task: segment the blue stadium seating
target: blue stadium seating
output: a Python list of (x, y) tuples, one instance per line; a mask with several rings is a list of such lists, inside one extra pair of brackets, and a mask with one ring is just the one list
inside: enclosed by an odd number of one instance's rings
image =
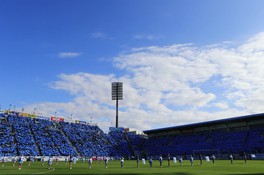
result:
[[(34, 156), (38, 155), (43, 156), (66, 156), (70, 155), (79, 156), (123, 156), (127, 157), (134, 156), (138, 154), (143, 154), (154, 157), (160, 155), (185, 155), (192, 154), (196, 151), (203, 150), (219, 150), (219, 154), (240, 154), (241, 152), (254, 153), (264, 153), (264, 127), (246, 129), (241, 131), (216, 131), (191, 134), (184, 134), (155, 138), (145, 138), (131, 132), (126, 132), (123, 127), (112, 130), (107, 134), (103, 132), (98, 126), (87, 125), (74, 123), (60, 122), (54, 122), (36, 118), (22, 117), (17, 113), (6, 114), (0, 113), (0, 156), (17, 156), (22, 155), (27, 156), (31, 155)], [(210, 155), (210, 151), (206, 152)]]
[(231, 131), (212, 132), (183, 135), (172, 136), (168, 137), (156, 138), (152, 138), (148, 139), (148, 141), (144, 143), (142, 149), (150, 155), (168, 154), (168, 153), (176, 155), (182, 155), (193, 154), (195, 150), (219, 150), (219, 154), (240, 154), (241, 152), (256, 153), (263, 153), (264, 151), (263, 147), (260, 145), (264, 145), (264, 131), (263, 127), (258, 129), (249, 130), (243, 131), (235, 131), (229, 132)]
[(17, 150), (16, 152), (14, 138), (12, 135), (12, 129), (10, 124), (8, 123), (7, 118), (6, 116), (2, 114), (0, 118), (0, 156), (13, 156), (17, 155)]
[(70, 123), (63, 122), (61, 123), (63, 130), (71, 142), (76, 148), (80, 154), (80, 155), (85, 156), (109, 156), (116, 152), (115, 148), (113, 148), (112, 143), (111, 141), (103, 131), (97, 126), (86, 125)]
[(125, 134), (125, 132), (123, 128), (118, 129), (120, 130), (116, 130), (110, 131), (109, 135), (114, 139), (116, 144), (115, 143), (115, 148), (119, 151), (121, 155), (128, 157), (133, 155), (135, 154), (131, 152), (131, 149)]
[(32, 122), (31, 118), (23, 117), (19, 117), (15, 115), (9, 115), (8, 118), (9, 123), (13, 126), (14, 133), (15, 135), (15, 139), (17, 146), (17, 151), (19, 156), (23, 156), (21, 155), (27, 156), (31, 155), (34, 156), (39, 155), (35, 141), (31, 131), (30, 124)]

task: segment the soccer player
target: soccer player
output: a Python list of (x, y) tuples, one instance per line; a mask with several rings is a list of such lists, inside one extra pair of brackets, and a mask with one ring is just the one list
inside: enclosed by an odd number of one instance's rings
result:
[(88, 163), (90, 170), (92, 166), (92, 160), (93, 162), (92, 157), (91, 157), (89, 158), (88, 159)]
[(149, 160), (149, 164), (151, 168), (152, 166), (152, 164), (153, 162), (151, 157)]
[(216, 158), (214, 154), (211, 156), (211, 157), (213, 164), (215, 164), (215, 160)]
[(121, 168), (123, 168), (124, 164), (124, 158), (122, 157), (120, 161)]
[(233, 164), (233, 160), (234, 158), (232, 154), (230, 154), (229, 159), (230, 157), (231, 164)]
[(245, 165), (247, 162), (247, 156), (245, 152), (243, 154)]
[(71, 154), (69, 157), (69, 169), (72, 169), (72, 166), (73, 158)]
[(73, 162), (75, 165), (77, 161), (77, 157), (73, 156)]
[(53, 158), (49, 157), (48, 162), (48, 169), (50, 170), (52, 163), (52, 159)]
[(58, 157), (56, 155), (55, 160), (57, 166), (58, 164)]
[(31, 156), (29, 155), (26, 160), (27, 160), (28, 164), (29, 167), (30, 165), (31, 159), (30, 161), (31, 157), (30, 159)]
[(200, 165), (202, 165), (203, 161), (202, 163), (203, 159), (203, 158), (201, 154), (199, 155)]
[(104, 160), (105, 164), (105, 168), (108, 168), (108, 158), (106, 156)]
[(162, 165), (163, 159), (161, 154), (159, 158), (160, 167), (162, 167)]
[(171, 157), (170, 159), (170, 154), (168, 154), (168, 166), (169, 168), (171, 164), (170, 163)]
[(44, 157), (42, 155), (41, 160), (43, 166), (44, 164)]
[(190, 159), (191, 166), (194, 166), (194, 159), (192, 155), (191, 154)]
[(33, 163), (34, 161), (34, 157), (33, 156), (29, 156), (29, 164), (28, 164), (30, 167), (32, 161)]
[(5, 157), (6, 156), (2, 157), (2, 167), (4, 167), (5, 161)]
[(183, 159), (181, 155), (179, 158), (180, 167), (181, 166), (182, 166)]
[(139, 168), (139, 156), (138, 154), (136, 158), (137, 168)]
[(15, 166), (16, 158), (17, 157), (14, 157), (12, 158), (13, 166)]
[(18, 158), (18, 170), (21, 170), (22, 169), (23, 159), (21, 156)]

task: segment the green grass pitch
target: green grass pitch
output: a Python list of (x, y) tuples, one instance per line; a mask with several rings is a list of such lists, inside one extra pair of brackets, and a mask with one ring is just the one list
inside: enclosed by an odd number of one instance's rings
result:
[(151, 169), (147, 161), (144, 166), (141, 161), (139, 169), (136, 166), (136, 161), (132, 160), (126, 160), (123, 168), (120, 167), (119, 161), (109, 161), (108, 168), (104, 168), (104, 162), (94, 161), (90, 170), (87, 162), (80, 162), (80, 161), (73, 165), (72, 169), (70, 170), (68, 165), (64, 162), (60, 162), (56, 165), (54, 162), (50, 170), (48, 168), (46, 161), (44, 165), (40, 162), (34, 162), (29, 167), (27, 162), (24, 162), (21, 170), (18, 170), (18, 165), (12, 166), (12, 163), (5, 163), (3, 168), (0, 163), (0, 175), (14, 175), (18, 174), (35, 175), (48, 174), (65, 175), (72, 174), (79, 175), (92, 174), (97, 175), (102, 174), (125, 175), (153, 174), (156, 175), (235, 175), (240, 174), (249, 175), (264, 175), (264, 161), (250, 160), (249, 159), (246, 165), (243, 160), (234, 160), (234, 163), (232, 164), (227, 160), (217, 160), (214, 166), (211, 162), (206, 162), (204, 161), (202, 167), (197, 160), (194, 162), (194, 166), (191, 166), (189, 161), (186, 159), (181, 167), (178, 162), (177, 164), (171, 163), (170, 167), (167, 166), (167, 161), (163, 161), (163, 167), (159, 167), (158, 161), (153, 161), (153, 166)]

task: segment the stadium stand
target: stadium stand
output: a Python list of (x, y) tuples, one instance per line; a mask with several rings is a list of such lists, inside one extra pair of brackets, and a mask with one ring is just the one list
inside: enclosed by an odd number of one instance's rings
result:
[(33, 132), (38, 146), (41, 151), (41, 155), (57, 156), (60, 155), (65, 156), (72, 155), (76, 156), (77, 154), (76, 152), (70, 144), (66, 136), (64, 136), (60, 129), (61, 128), (56, 128), (52, 122), (50, 121), (38, 119), (34, 119), (34, 123), (31, 124), (32, 130)]
[(78, 151), (82, 156), (106, 156), (119, 155), (113, 146), (114, 143), (112, 141), (98, 126), (85, 125), (79, 124), (69, 123), (63, 122), (65, 123), (61, 123), (63, 130), (73, 145)]
[(0, 156), (13, 156), (17, 155), (17, 150), (15, 149), (14, 138), (12, 135), (12, 130), (11, 126), (7, 120), (6, 115), (2, 114), (0, 116)]
[(192, 154), (196, 155), (200, 154), (207, 155), (215, 154), (220, 155), (226, 155), (230, 154), (241, 155), (242, 152), (253, 154), (264, 153), (264, 114), (260, 114), (200, 123), (159, 129), (150, 130), (144, 131), (148, 136), (139, 135), (134, 132), (129, 132), (122, 128), (110, 128), (109, 133), (105, 133), (96, 125), (55, 121), (33, 117), (24, 117), (20, 114), (16, 112), (0, 113), (0, 156), (68, 156), (68, 155), (89, 157), (91, 156), (102, 157), (106, 156), (119, 157), (135, 157), (135, 155), (156, 157), (160, 155), (183, 156)]
[(19, 156), (25, 155), (28, 156), (32, 155), (33, 156), (39, 155), (39, 153), (36, 145), (35, 140), (33, 136), (31, 131), (30, 124), (31, 123), (33, 122), (31, 118), (21, 117), (16, 116), (18, 115), (9, 115), (8, 117), (8, 121), (11, 126), (12, 127), (14, 132), (15, 140), (17, 147), (17, 151)]
[(131, 145), (132, 152), (134, 153), (134, 156), (139, 155), (140, 155), (142, 151), (142, 147), (146, 140), (146, 137), (140, 136), (142, 135), (137, 134), (134, 132), (126, 132), (127, 136), (127, 138), (129, 145)]
[(124, 128), (117, 128), (119, 129), (110, 130), (109, 135), (114, 139), (116, 143), (115, 148), (118, 149), (118, 150), (121, 154), (122, 155), (126, 157), (128, 157), (135, 154), (133, 153), (132, 152), (131, 147), (129, 145), (128, 138), (126, 136), (126, 131), (125, 133)]
[(142, 148), (144, 152), (148, 155), (153, 156), (161, 154), (166, 155), (169, 153), (175, 155), (179, 155), (202, 154), (206, 155), (217, 154), (221, 155), (236, 154), (236, 157), (240, 155), (244, 152), (252, 154), (263, 153), (264, 133), (264, 114), (255, 114), (257, 115), (246, 116), (220, 120), (187, 125), (144, 131), (149, 137), (148, 141), (144, 143)]

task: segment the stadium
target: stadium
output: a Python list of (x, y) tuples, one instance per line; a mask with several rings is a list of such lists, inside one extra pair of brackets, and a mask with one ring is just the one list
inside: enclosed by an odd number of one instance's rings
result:
[(79, 175), (101, 175), (105, 174), (122, 175), (264, 175), (264, 21), (264, 0), (92, 0), (0, 0), (0, 142), (0, 175), (41, 175), (45, 174), (64, 175), (72, 174)]
[[(24, 160), (24, 166), (29, 169), (42, 162), (47, 162), (51, 158), (54, 163), (52, 171), (39, 171), (45, 174), (57, 172), (55, 161), (64, 162), (68, 165), (68, 161), (72, 158), (80, 164), (86, 166), (80, 174), (86, 174), (85, 168), (87, 169), (87, 162), (91, 157), (96, 167), (101, 165), (97, 162), (108, 161), (119, 162), (120, 159), (130, 162), (130, 167), (135, 168), (142, 166), (141, 171), (149, 167), (146, 162), (150, 160), (158, 162), (161, 156), (163, 160), (163, 171), (166, 172), (165, 167), (169, 169), (168, 173), (174, 169), (172, 167), (179, 166), (184, 160), (189, 165), (189, 160), (191, 156), (196, 161), (205, 161), (208, 166), (213, 154), (218, 162), (229, 162), (231, 154), (236, 162), (241, 162), (237, 165), (251, 164), (264, 159), (264, 114), (259, 114), (212, 121), (143, 131), (145, 133), (138, 134), (128, 128), (116, 127), (109, 127), (109, 133), (104, 133), (97, 125), (83, 121), (75, 120), (67, 121), (66, 119), (52, 116), (48, 117), (8, 110), (4, 110), (0, 116), (0, 154), (2, 166), (1, 171), (5, 168), (15, 169), (11, 166), (11, 162), (16, 163), (21, 156)], [(36, 172), (26, 172), (28, 173), (37, 174)], [(68, 171), (68, 166), (63, 168)], [(117, 163), (109, 163), (109, 170), (111, 164)], [(222, 174), (220, 171), (215, 174)], [(136, 165), (136, 161), (141, 165)], [(185, 172), (192, 174), (188, 170)], [(144, 173), (139, 170), (139, 174)], [(115, 169), (121, 169), (116, 166)], [(121, 172), (115, 172), (117, 175)], [(31, 166), (27, 166), (31, 162)]]

